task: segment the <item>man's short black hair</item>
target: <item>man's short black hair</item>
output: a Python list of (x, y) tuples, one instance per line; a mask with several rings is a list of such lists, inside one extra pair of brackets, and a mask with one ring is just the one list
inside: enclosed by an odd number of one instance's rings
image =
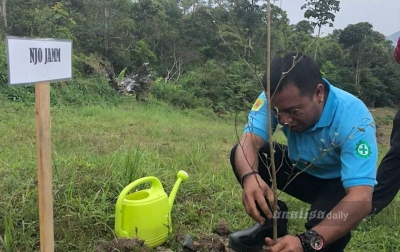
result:
[[(318, 84), (323, 83), (321, 73), (317, 64), (311, 57), (296, 52), (286, 54), (283, 58), (279, 56), (273, 58), (271, 62), (271, 76), (270, 78), (271, 82), (270, 84), (271, 94), (277, 93), (281, 91), (286, 87), (290, 85), (296, 86), (300, 91), (300, 95), (310, 95), (310, 96), (314, 93), (315, 89)], [(263, 88), (267, 89), (266, 82), (266, 74), (262, 81)]]

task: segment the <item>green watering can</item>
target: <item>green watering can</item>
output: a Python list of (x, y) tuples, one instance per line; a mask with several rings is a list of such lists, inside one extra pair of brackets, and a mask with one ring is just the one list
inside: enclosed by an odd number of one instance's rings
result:
[[(169, 234), (172, 230), (171, 219), (171, 212), (175, 197), (181, 182), (185, 182), (189, 176), (185, 171), (182, 170), (177, 173), (177, 179), (170, 194), (169, 199), (165, 191), (160, 180), (154, 176), (144, 177), (134, 181), (123, 189), (118, 198), (115, 209), (115, 232), (117, 237), (128, 238), (136, 238), (144, 241), (146, 245), (150, 248), (158, 246), (166, 242)], [(131, 190), (144, 183), (151, 183), (151, 187), (148, 189), (141, 190), (128, 194)]]

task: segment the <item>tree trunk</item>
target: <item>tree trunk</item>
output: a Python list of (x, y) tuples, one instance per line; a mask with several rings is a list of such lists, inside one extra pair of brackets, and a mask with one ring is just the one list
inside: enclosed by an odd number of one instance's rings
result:
[(108, 55), (109, 48), (108, 31), (108, 16), (107, 1), (104, 1), (104, 23), (103, 40), (104, 51), (103, 55), (107, 57)]
[[(270, 67), (271, 55), (271, 5), (270, 0), (267, 0), (267, 39), (266, 62), (266, 78), (267, 90), (265, 90), (267, 99), (267, 111), (271, 111), (271, 96), (270, 81), (271, 71)], [(273, 141), (269, 141), (271, 163), (271, 167), (272, 189), (274, 197), (274, 201), (272, 203), (272, 212), (274, 216), (278, 206), (277, 203), (278, 199), (277, 190), (276, 169), (273, 150), (274, 150)], [(273, 218), (273, 237), (274, 244), (276, 243), (278, 238), (277, 235), (277, 219)], [(270, 140), (272, 139), (273, 133), (272, 135), (271, 118), (271, 113), (269, 113), (267, 118), (268, 122), (268, 135)]]
[(318, 59), (317, 58), (317, 54), (319, 45), (320, 36), (321, 26), (319, 23), (318, 28), (319, 26), (317, 38), (317, 42), (314, 56), (314, 60)]
[(361, 50), (361, 46), (359, 46), (358, 51), (357, 61), (356, 65), (355, 82), (357, 93), (357, 94), (360, 98), (361, 92), (360, 80), (361, 72), (361, 61), (360, 57)]
[(6, 0), (2, 0), (1, 11), (1, 15), (3, 16), (4, 24), (4, 28), (7, 29), (7, 21), (6, 6)]

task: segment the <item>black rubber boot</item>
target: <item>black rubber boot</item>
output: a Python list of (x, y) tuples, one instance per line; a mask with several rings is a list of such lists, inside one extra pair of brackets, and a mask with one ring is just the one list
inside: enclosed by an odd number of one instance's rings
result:
[[(236, 251), (241, 252), (253, 252), (260, 251), (265, 243), (265, 238), (268, 237), (273, 238), (273, 219), (266, 219), (265, 224), (261, 225), (257, 223), (252, 227), (233, 233), (229, 236), (229, 247)], [(288, 213), (288, 208), (284, 202), (278, 201), (278, 205), (280, 209), (281, 214), (277, 216), (277, 229), (278, 237), (281, 237), (287, 235), (287, 230), (288, 218), (287, 220)], [(287, 214), (283, 214), (285, 211)]]

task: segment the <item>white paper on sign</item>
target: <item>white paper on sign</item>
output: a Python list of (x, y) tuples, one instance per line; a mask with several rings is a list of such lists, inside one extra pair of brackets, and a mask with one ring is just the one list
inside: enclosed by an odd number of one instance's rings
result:
[(9, 74), (9, 85), (24, 84), (47, 81), (67, 80), (72, 78), (72, 41), (68, 40), (44, 39), (34, 39), (18, 37), (7, 37), (7, 50)]

